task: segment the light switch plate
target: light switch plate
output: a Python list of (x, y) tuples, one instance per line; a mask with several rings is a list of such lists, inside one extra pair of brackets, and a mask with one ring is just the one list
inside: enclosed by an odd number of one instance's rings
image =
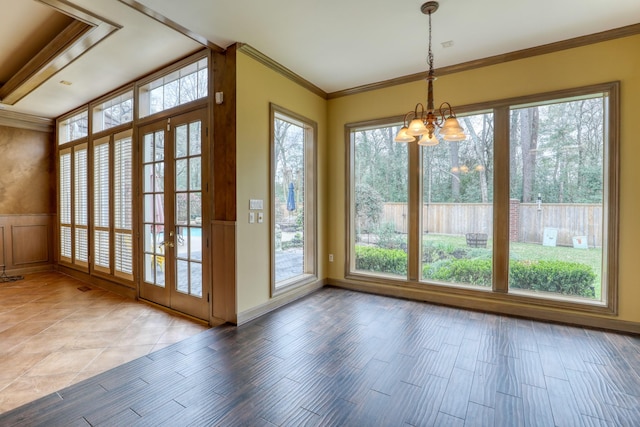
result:
[(249, 209), (252, 210), (262, 210), (263, 208), (263, 200), (261, 199), (250, 199), (250, 205)]

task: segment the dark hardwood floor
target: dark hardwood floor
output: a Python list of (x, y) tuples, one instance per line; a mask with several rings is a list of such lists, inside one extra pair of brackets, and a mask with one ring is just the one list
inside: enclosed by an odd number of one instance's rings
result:
[(221, 326), (209, 330), (1, 415), (0, 425), (59, 426), (162, 426), (201, 425), (242, 426), (411, 426), (640, 426), (640, 337), (636, 337), (468, 311), (330, 288), (326, 288), (241, 327)]

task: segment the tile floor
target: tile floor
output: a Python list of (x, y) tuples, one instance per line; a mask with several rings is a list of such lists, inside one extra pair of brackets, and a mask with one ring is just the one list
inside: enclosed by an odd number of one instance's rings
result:
[(185, 317), (163, 311), (147, 304), (122, 297), (56, 272), (48, 272), (26, 275), (23, 280), (11, 282), (0, 282), (0, 413), (4, 412), (77, 382), (201, 332), (209, 327)]

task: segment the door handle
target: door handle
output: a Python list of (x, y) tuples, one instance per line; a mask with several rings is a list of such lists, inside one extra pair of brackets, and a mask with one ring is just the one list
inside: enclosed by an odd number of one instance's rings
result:
[(165, 247), (169, 247), (173, 248), (174, 247), (174, 243), (171, 241), (165, 241), (161, 243), (161, 246)]

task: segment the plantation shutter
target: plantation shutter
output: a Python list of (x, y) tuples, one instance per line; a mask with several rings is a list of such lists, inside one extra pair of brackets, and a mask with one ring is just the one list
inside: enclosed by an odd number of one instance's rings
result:
[(60, 245), (60, 260), (72, 263), (71, 218), (71, 149), (67, 149), (60, 152), (59, 165), (59, 199)]
[(93, 163), (94, 179), (93, 189), (94, 193), (94, 237), (93, 241), (94, 245), (94, 268), (99, 271), (110, 273), (110, 203), (109, 150), (109, 136), (94, 143)]
[(127, 131), (115, 136), (114, 147), (114, 200), (115, 254), (114, 263), (116, 275), (133, 281), (133, 231), (132, 208), (133, 198), (132, 161), (132, 131)]
[(75, 227), (74, 264), (81, 266), (88, 266), (88, 195), (87, 162), (87, 144), (82, 144), (74, 148), (74, 213)]

